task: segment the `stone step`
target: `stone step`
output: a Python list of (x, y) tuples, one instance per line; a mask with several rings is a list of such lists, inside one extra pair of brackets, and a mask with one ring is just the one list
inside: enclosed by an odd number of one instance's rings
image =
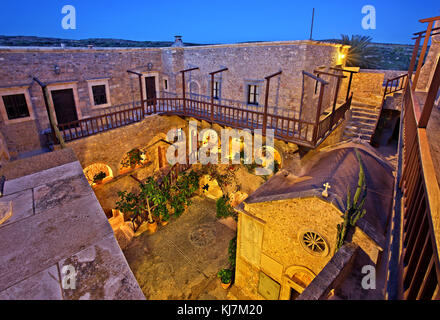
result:
[(354, 123), (367, 124), (375, 124), (377, 120), (377, 118), (371, 118), (363, 116), (352, 115), (352, 119), (350, 120)]
[(353, 126), (347, 125), (345, 129), (351, 132), (367, 134), (373, 134), (374, 130), (374, 127), (370, 127), (364, 128), (366, 127)]
[(373, 113), (357, 110), (353, 110), (352, 113), (352, 117), (362, 117), (372, 119), (377, 119), (378, 115), (379, 114)]
[(369, 108), (355, 107), (351, 107), (351, 111), (354, 112), (359, 112), (371, 114), (376, 115), (379, 113), (377, 109), (375, 108)]
[(343, 140), (347, 141), (351, 141), (355, 139), (359, 139), (366, 143), (369, 143), (370, 139), (370, 137), (366, 136), (348, 136), (344, 134), (342, 138)]
[(351, 138), (352, 137), (356, 137), (359, 135), (354, 132), (348, 131), (344, 131), (343, 135)]
[(375, 123), (370, 122), (370, 123), (361, 122), (357, 121), (352, 121), (346, 125), (353, 127), (360, 127), (366, 129), (375, 130)]

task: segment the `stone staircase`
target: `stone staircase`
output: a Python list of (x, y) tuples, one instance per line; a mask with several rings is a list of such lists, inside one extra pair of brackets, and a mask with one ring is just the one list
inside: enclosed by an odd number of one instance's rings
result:
[[(347, 124), (343, 135), (343, 139), (346, 140), (361, 139), (362, 141), (369, 142), (374, 132), (377, 120), (380, 115), (380, 104), (378, 104), (379, 108), (373, 105), (357, 102), (352, 102), (351, 111), (351, 119)], [(402, 99), (402, 93), (396, 92), (396, 93), (388, 95), (385, 100), (383, 108), (391, 110), (400, 110)]]
[(361, 139), (362, 141), (369, 142), (374, 131), (376, 122), (379, 116), (380, 109), (374, 106), (369, 105), (355, 102), (353, 102), (351, 108), (351, 117), (346, 126), (343, 135), (343, 139), (346, 140)]
[(403, 97), (403, 94), (400, 92), (396, 92), (396, 93), (389, 95), (386, 98), (385, 103), (383, 107), (384, 109), (395, 110), (401, 110), (401, 106)]

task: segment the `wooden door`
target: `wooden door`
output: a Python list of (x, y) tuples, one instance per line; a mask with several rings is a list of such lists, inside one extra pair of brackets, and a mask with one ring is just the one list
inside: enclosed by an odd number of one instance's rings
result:
[(63, 124), (78, 120), (78, 117), (75, 104), (73, 89), (64, 89), (60, 90), (55, 90), (51, 91), (52, 98), (58, 124)]
[(151, 100), (156, 98), (156, 91), (155, 78), (154, 76), (150, 76), (145, 78), (146, 94), (146, 99), (148, 100), (147, 105), (151, 105), (154, 104), (154, 100)]

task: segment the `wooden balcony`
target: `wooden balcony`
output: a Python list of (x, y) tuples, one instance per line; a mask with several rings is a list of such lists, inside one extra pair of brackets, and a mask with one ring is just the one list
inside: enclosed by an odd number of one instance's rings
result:
[(346, 111), (351, 107), (351, 95), (347, 101), (328, 114), (322, 114), (319, 108), (317, 112), (318, 116), (314, 122), (303, 120), (294, 112), (290, 117), (262, 111), (256, 111), (243, 104), (242, 106), (212, 103), (202, 99), (198, 100), (187, 98), (159, 98), (144, 100), (142, 104), (138, 102), (134, 105), (129, 103), (121, 106), (121, 110), (105, 114), (58, 125), (62, 138), (67, 142), (117, 128), (140, 121), (147, 115), (155, 114), (164, 115), (176, 115), (186, 117), (192, 117), (221, 125), (239, 129), (261, 129), (264, 136), (264, 129), (273, 129), (275, 138), (307, 147), (314, 148), (320, 144), (326, 137), (343, 122)]
[[(421, 110), (410, 80), (405, 92), (403, 117), (404, 121), (403, 136), (403, 168), (400, 186), (403, 195), (402, 200), (402, 236), (400, 297), (404, 299), (440, 299), (440, 265), (439, 261), (440, 235), (440, 192), (432, 157), (426, 127), (421, 127)], [(425, 104), (424, 108), (430, 107)]]

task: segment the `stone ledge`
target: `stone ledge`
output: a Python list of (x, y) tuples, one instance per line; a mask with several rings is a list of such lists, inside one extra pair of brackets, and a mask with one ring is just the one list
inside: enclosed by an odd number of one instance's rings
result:
[(326, 299), (329, 292), (340, 282), (344, 280), (346, 273), (350, 271), (351, 268), (359, 247), (351, 242), (341, 247), (324, 268), (314, 279), (297, 299), (298, 300), (317, 300)]
[(26, 158), (13, 161), (5, 163), (0, 169), (0, 176), (5, 175), (6, 179), (9, 180), (14, 179), (28, 175), (51, 168), (72, 162), (77, 161), (77, 159), (72, 149), (67, 148), (57, 151), (49, 152), (38, 155), (30, 158)]

